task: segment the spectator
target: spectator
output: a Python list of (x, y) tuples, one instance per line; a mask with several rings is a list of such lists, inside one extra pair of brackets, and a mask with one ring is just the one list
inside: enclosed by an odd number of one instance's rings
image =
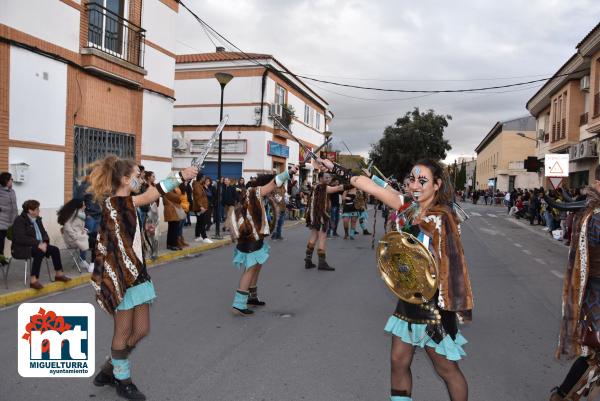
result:
[(286, 195), (286, 191), (285, 186), (281, 186), (276, 188), (270, 195), (274, 202), (277, 209), (277, 215), (278, 217), (276, 222), (275, 229), (271, 237), (274, 240), (283, 240), (282, 233), (282, 228), (285, 220), (287, 207), (285, 199)]
[(184, 226), (191, 226), (191, 221), (190, 216), (192, 211), (191, 209), (191, 205), (193, 205), (193, 191), (191, 183), (191, 181), (189, 181), (184, 183), (185, 193), (187, 197), (188, 211), (186, 211), (186, 218), (184, 224)]
[(95, 261), (95, 247), (97, 235), (102, 217), (102, 211), (100, 206), (88, 190), (90, 186), (89, 175), (84, 177), (81, 184), (76, 189), (74, 196), (74, 198), (83, 200), (85, 204), (85, 215), (86, 213), (85, 227), (88, 233), (88, 238), (89, 248), (91, 251), (91, 261)]
[(12, 187), (13, 185), (13, 180), (11, 174), (7, 172), (0, 173), (0, 264), (7, 264), (4, 254), (5, 240), (9, 227), (11, 227), (14, 220), (18, 214), (18, 209), (17, 205), (16, 194)]
[(179, 191), (179, 195), (181, 200), (181, 207), (184, 213), (183, 218), (182, 218), (178, 227), (178, 242), (181, 247), (186, 247), (190, 245), (185, 241), (183, 234), (183, 229), (186, 223), (187, 218), (190, 210), (190, 204), (188, 200), (187, 192), (186, 187), (186, 182), (183, 182), (175, 191)]
[[(160, 197), (156, 201), (151, 203), (149, 207), (143, 228), (145, 231), (147, 241), (149, 242), (151, 253), (150, 257), (154, 260), (158, 257), (158, 238), (159, 234), (158, 230), (159, 218), (158, 208), (160, 204)], [(156, 177), (153, 171), (146, 171), (144, 179), (145, 179), (146, 190), (155, 186)]]
[(172, 250), (181, 250), (182, 248), (178, 240), (178, 231), (181, 220), (185, 218), (185, 213), (181, 207), (181, 192), (177, 193), (177, 189), (167, 193), (163, 196), (164, 208), (164, 220), (168, 223), (167, 240), (167, 249)]
[[(237, 201), (237, 194), (236, 187), (233, 181), (226, 177), (223, 182), (222, 197), (222, 205), (224, 209), (224, 213), (222, 216), (222, 221), (223, 221), (230, 216), (230, 211), (232, 211)], [(228, 224), (226, 224), (222, 231), (227, 231)]]
[(530, 197), (528, 208), (530, 226), (534, 224), (534, 220), (537, 219), (537, 223), (541, 225), (541, 220), (539, 216), (539, 211), (541, 204), (537, 192), (534, 192)]
[(246, 187), (245, 179), (242, 176), (238, 181), (236, 185), (236, 203), (238, 203), (241, 201), (242, 191), (247, 188)]
[(511, 206), (511, 194), (508, 192), (507, 192), (504, 197), (504, 203), (507, 208), (507, 213), (510, 213)]
[(86, 259), (86, 255), (89, 248), (88, 233), (85, 227), (85, 205), (83, 200), (75, 198), (66, 203), (57, 213), (57, 221), (62, 227), (61, 232), (67, 248), (79, 249), (80, 264), (87, 270), (91, 269)]
[(206, 229), (209, 224), (210, 220), (209, 200), (207, 194), (210, 189), (210, 178), (202, 176), (200, 172), (192, 185), (193, 191), (193, 205), (192, 209), (196, 216), (195, 239), (196, 242), (213, 243), (213, 241), (207, 237)]
[(23, 212), (15, 218), (13, 225), (13, 230), (12, 253), (15, 258), (20, 259), (24, 259), (33, 258), (30, 281), (30, 287), (38, 290), (44, 287), (39, 281), (39, 276), (42, 259), (45, 257), (51, 257), (55, 271), (55, 281), (69, 282), (71, 279), (64, 274), (59, 250), (56, 246), (50, 245), (49, 236), (44, 228), (40, 214), (40, 203), (35, 200), (28, 200), (22, 204)]
[(212, 180), (209, 176), (205, 176), (205, 191), (208, 201), (208, 211), (206, 231), (210, 231), (213, 222), (212, 220), (214, 215), (215, 201), (215, 187)]

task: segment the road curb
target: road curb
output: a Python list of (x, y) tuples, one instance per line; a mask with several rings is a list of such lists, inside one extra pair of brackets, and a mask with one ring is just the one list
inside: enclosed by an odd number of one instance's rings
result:
[[(0, 308), (23, 302), (28, 300), (63, 291), (86, 284), (90, 281), (91, 273), (85, 273), (72, 278), (68, 283), (60, 282), (54, 282), (46, 284), (43, 289), (37, 290), (29, 288), (0, 295)], [(211, 244), (205, 244), (193, 246), (177, 251), (171, 251), (158, 256), (156, 260), (147, 259), (146, 263), (147, 267), (154, 267), (189, 256), (199, 254), (214, 249), (220, 248), (233, 243), (229, 237), (222, 240), (216, 240)], [(304, 222), (300, 220), (284, 226), (284, 228), (291, 228)]]
[[(85, 273), (74, 277), (68, 283), (60, 282), (54, 282), (46, 284), (43, 289), (37, 290), (29, 288), (0, 295), (0, 308), (23, 302), (27, 300), (32, 299), (59, 292), (82, 285), (86, 284), (90, 281), (91, 273)], [(201, 253), (228, 245), (232, 243), (231, 238), (226, 238), (222, 240), (218, 240), (211, 244), (205, 244), (194, 246), (178, 251), (172, 251), (158, 256), (156, 260), (147, 259), (146, 263), (147, 267), (155, 267), (174, 260)]]

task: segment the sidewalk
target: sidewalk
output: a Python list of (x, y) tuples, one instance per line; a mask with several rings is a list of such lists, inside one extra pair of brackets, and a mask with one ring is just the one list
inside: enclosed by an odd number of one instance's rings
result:
[[(69, 283), (57, 282), (49, 282), (46, 266), (43, 261), (40, 272), (40, 282), (45, 286), (41, 291), (25, 287), (23, 282), (24, 274), (24, 262), (19, 260), (12, 263), (8, 276), (8, 289), (6, 288), (0, 271), (0, 308), (53, 293), (88, 284), (91, 274), (86, 271), (78, 272), (69, 251), (61, 249), (61, 258), (65, 273), (73, 279)], [(190, 226), (184, 227), (184, 237), (189, 246), (179, 251), (170, 251), (166, 249), (166, 232), (159, 237), (159, 247), (158, 258), (154, 261), (147, 259), (146, 263), (149, 268), (191, 255), (200, 253), (231, 244), (231, 239), (227, 232), (221, 231), (222, 240), (215, 240), (211, 245), (194, 241), (194, 232), (195, 222)], [(295, 221), (285, 220), (284, 230), (304, 222), (301, 220)], [(214, 224), (208, 233), (209, 239), (214, 233)], [(54, 277), (54, 270), (50, 259), (49, 262), (52, 277)]]

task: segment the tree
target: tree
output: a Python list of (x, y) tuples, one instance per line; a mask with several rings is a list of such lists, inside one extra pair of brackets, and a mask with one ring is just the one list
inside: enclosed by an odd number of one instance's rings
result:
[(460, 166), (460, 169), (457, 176), (456, 183), (456, 188), (454, 189), (459, 189), (461, 190), (465, 188), (466, 182), (466, 163), (462, 162)]
[(369, 157), (381, 171), (389, 176), (393, 175), (400, 180), (407, 175), (415, 162), (422, 158), (429, 158), (440, 160), (446, 158), (446, 152), (451, 149), (449, 142), (443, 137), (444, 130), (448, 125), (448, 120), (452, 120), (450, 115), (438, 115), (431, 109), (426, 112), (420, 112), (419, 107), (397, 119), (394, 125), (386, 127), (380, 140), (372, 146)]

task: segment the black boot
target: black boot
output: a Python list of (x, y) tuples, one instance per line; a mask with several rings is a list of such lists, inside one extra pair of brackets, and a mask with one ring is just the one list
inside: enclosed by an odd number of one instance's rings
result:
[(319, 257), (318, 266), (318, 270), (333, 271), (336, 269), (330, 266), (329, 266), (326, 260), (326, 252), (323, 250), (319, 250), (318, 253), (318, 259)]
[(95, 386), (102, 387), (108, 385), (115, 386), (115, 379), (113, 373), (113, 366), (111, 362), (110, 357), (102, 367), (98, 374), (94, 378), (93, 383)]
[(369, 230), (365, 228), (364, 230), (363, 228), (363, 235), (370, 235), (372, 234), (368, 231)]
[(305, 264), (305, 268), (308, 269), (315, 268), (316, 266), (312, 261), (312, 256), (314, 252), (314, 246), (309, 243), (306, 248)]
[(115, 379), (116, 385), (116, 390), (118, 395), (129, 400), (142, 400), (140, 401), (146, 400), (146, 396), (138, 390), (136, 386), (132, 383), (130, 379), (122, 380)]
[(247, 303), (248, 305), (255, 306), (262, 306), (266, 305), (266, 303), (258, 298), (257, 291), (257, 287), (250, 287), (249, 290), (249, 297)]

